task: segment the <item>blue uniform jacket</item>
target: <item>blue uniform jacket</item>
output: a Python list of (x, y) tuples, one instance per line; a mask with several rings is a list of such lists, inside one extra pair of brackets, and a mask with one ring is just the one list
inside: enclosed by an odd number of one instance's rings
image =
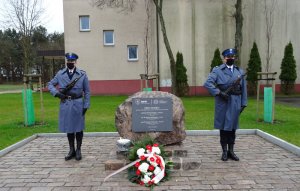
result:
[(214, 128), (227, 131), (231, 131), (239, 128), (239, 117), (241, 109), (241, 106), (247, 106), (247, 90), (245, 77), (244, 76), (240, 82), (241, 88), (241, 95), (230, 95), (228, 102), (222, 98), (218, 95), (220, 91), (225, 91), (233, 82), (244, 74), (244, 71), (238, 67), (234, 65), (233, 74), (230, 70), (226, 65), (227, 64), (222, 64), (222, 65), (215, 67), (209, 75), (205, 83), (204, 82), (204, 87), (208, 90), (211, 95), (215, 96), (215, 109), (214, 124)]
[(82, 114), (83, 108), (90, 108), (90, 90), (88, 78), (85, 72), (77, 68), (72, 78), (70, 79), (66, 68), (59, 71), (55, 76), (48, 84), (48, 88), (50, 92), (54, 97), (58, 92), (58, 87), (61, 91), (63, 89), (75, 79), (83, 75), (76, 83), (74, 87), (66, 94), (71, 95), (78, 97), (82, 97), (77, 99), (68, 99), (60, 102), (59, 117), (59, 128), (60, 132), (69, 133), (79, 132), (85, 129), (85, 119)]

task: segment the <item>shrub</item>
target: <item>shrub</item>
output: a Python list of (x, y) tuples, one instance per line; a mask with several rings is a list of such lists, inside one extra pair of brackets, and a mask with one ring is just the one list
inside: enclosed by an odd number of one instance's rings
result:
[(248, 62), (247, 72), (247, 76), (246, 78), (248, 83), (248, 87), (249, 93), (250, 95), (254, 95), (256, 91), (257, 85), (257, 72), (261, 72), (261, 60), (260, 55), (256, 44), (254, 41), (253, 46), (251, 50), (250, 57), (250, 58)]
[(294, 84), (297, 77), (296, 68), (296, 62), (293, 55), (293, 47), (291, 42), (289, 42), (287, 46), (285, 48), (284, 54), (284, 58), (282, 59), (281, 68), (281, 73), (279, 77), (281, 81), (281, 91), (285, 94), (289, 94), (293, 91), (294, 87)]
[(214, 56), (212, 61), (211, 62), (211, 67), (210, 71), (212, 71), (212, 69), (216, 66), (218, 66), (222, 64), (223, 63), (222, 58), (221, 58), (219, 49), (217, 48), (214, 53)]
[(181, 97), (188, 94), (189, 89), (188, 80), (186, 72), (187, 70), (185, 66), (184, 65), (183, 61), (183, 57), (182, 53), (177, 52), (176, 59), (176, 73), (177, 91), (177, 95)]

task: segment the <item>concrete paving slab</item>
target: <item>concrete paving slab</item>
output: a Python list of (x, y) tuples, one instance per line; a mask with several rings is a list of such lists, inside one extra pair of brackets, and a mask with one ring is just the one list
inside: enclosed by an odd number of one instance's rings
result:
[[(219, 145), (219, 138), (215, 131), (210, 132), (212, 133), (205, 132), (203, 136), (194, 132), (186, 138), (183, 143), (184, 147), (188, 148), (187, 159), (191, 158), (193, 159), (198, 158), (200, 165), (198, 168), (191, 170), (174, 170), (169, 181), (162, 183), (153, 190), (265, 190), (269, 191), (278, 190), (283, 190), (300, 191), (300, 156), (289, 151), (252, 132), (245, 133), (241, 133), (237, 136), (236, 145), (236, 154), (240, 157), (240, 161), (236, 162), (231, 160), (224, 162), (220, 160), (221, 154), (221, 148)], [(48, 190), (50, 191), (65, 190), (149, 190), (150, 189), (132, 183), (127, 180), (127, 172), (122, 172), (114, 176), (106, 182), (102, 182), (104, 178), (113, 171), (105, 171), (104, 164), (116, 149), (115, 144), (118, 136), (114, 133), (103, 136), (87, 134), (84, 138), (82, 149), (83, 159), (80, 161), (73, 160), (69, 161), (64, 161), (64, 156), (68, 151), (68, 144), (67, 139), (63, 135), (39, 136), (21, 146), (20, 145), (4, 155), (0, 156), (0, 190)]]

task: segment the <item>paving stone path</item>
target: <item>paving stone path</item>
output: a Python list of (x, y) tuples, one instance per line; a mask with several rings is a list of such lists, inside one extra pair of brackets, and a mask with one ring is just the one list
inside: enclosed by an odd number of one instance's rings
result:
[[(242, 159), (238, 162), (230, 160), (224, 163), (220, 159), (220, 149), (218, 136), (188, 136), (182, 145), (188, 150), (187, 160), (197, 160), (201, 163), (198, 168), (191, 170), (175, 170), (172, 174), (171, 180), (163, 183), (153, 190), (233, 190), (240, 191), (244, 190), (267, 191), (282, 191), (287, 190), (296, 191), (300, 191), (300, 157), (273, 144), (256, 135), (238, 135), (236, 146), (236, 154)], [(105, 171), (104, 163), (113, 156), (116, 151), (115, 144), (117, 137), (84, 137), (82, 149), (83, 159), (80, 161), (64, 161), (64, 155), (68, 152), (67, 139), (63, 137), (38, 137), (27, 144), (1, 157), (0, 158), (0, 191), (60, 191), (76, 190), (81, 191), (112, 190), (122, 190), (126, 191), (137, 190), (148, 190), (150, 189), (128, 182), (125, 171), (113, 177), (106, 182), (103, 182), (104, 177), (113, 171)]]

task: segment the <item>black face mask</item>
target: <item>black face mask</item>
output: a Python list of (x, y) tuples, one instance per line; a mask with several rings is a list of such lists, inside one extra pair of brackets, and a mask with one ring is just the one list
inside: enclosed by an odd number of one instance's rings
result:
[(68, 62), (67, 64), (67, 68), (70, 69), (70, 70), (74, 68), (74, 63)]
[(226, 62), (227, 65), (230, 66), (234, 64), (235, 59), (227, 59)]

